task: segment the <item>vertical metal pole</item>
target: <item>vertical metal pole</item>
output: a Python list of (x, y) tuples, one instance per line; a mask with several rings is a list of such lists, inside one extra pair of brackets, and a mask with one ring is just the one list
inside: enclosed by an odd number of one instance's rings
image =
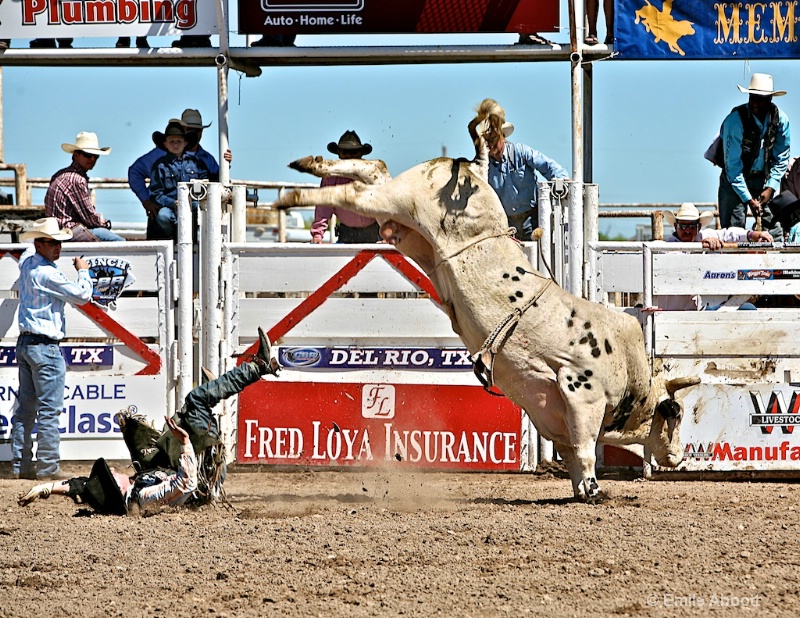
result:
[(231, 230), (231, 242), (238, 243), (246, 241), (246, 187), (243, 185), (235, 185), (232, 190)]
[[(2, 68), (0, 65), (0, 162), (5, 162), (4, 149), (4, 136), (3, 113), (3, 98), (2, 75)], [(16, 198), (18, 205), (20, 200), (20, 196), (18, 194)]]
[(542, 237), (539, 241), (542, 259), (546, 262), (546, 267), (543, 263), (539, 265), (539, 269), (543, 271), (547, 268), (553, 269), (552, 254), (552, 244), (553, 224), (552, 226), (553, 213), (551, 197), (551, 187), (549, 182), (543, 182), (538, 184), (538, 224), (543, 232)]
[(567, 289), (574, 295), (580, 295), (583, 286), (583, 163), (582, 104), (582, 38), (580, 30), (584, 22), (584, 3), (570, 0), (571, 15), (570, 34), (572, 48), (571, 59), (571, 70), (572, 122), (573, 126), (572, 147), (573, 182), (570, 187), (569, 200), (569, 257)]
[(191, 204), (189, 194), (189, 184), (179, 182), (178, 189), (177, 234), (178, 296), (178, 367), (177, 406), (181, 407), (183, 401), (192, 388), (193, 370), (193, 331), (192, 327), (193, 309), (193, 290), (192, 219)]
[(583, 66), (583, 101), (584, 105), (583, 116), (583, 131), (584, 165), (583, 182), (588, 183), (593, 183), (593, 66), (590, 61)]
[(646, 311), (651, 308), (653, 303), (653, 276), (652, 261), (653, 255), (650, 243), (643, 243), (643, 249), (642, 253), (643, 261), (643, 273), (644, 277), (643, 286), (643, 307), (645, 315), (645, 320), (644, 335), (646, 351), (648, 358), (652, 359), (653, 355), (653, 311)]
[[(584, 258), (585, 268), (589, 269), (590, 259), (590, 243), (597, 242), (599, 237), (598, 223), (599, 195), (599, 189), (597, 184), (586, 184), (584, 187), (584, 249)], [(587, 288), (584, 291), (584, 298), (589, 298), (594, 294)], [(586, 270), (587, 280), (588, 287), (590, 278), (588, 270)]]
[(222, 192), (220, 183), (209, 183), (208, 194), (203, 217), (201, 250), (202, 276), (203, 285), (200, 290), (202, 313), (201, 355), (203, 366), (218, 374), (220, 373), (220, 330), (222, 323), (219, 312), (221, 306), (220, 275), (222, 235), (221, 230), (221, 214), (222, 210), (221, 199)]
[(220, 53), (217, 59), (218, 97), (219, 148), (219, 182), (226, 186), (230, 185), (230, 165), (224, 158), (224, 153), (229, 149), (228, 104), (228, 64), (229, 53), (227, 0), (219, 0), (216, 4), (217, 19), (220, 39)]

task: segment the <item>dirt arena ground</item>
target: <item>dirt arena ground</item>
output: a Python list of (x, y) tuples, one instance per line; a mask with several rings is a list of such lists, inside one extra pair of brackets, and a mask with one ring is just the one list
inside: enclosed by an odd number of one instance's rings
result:
[[(787, 482), (637, 481), (610, 476), (601, 481), (610, 498), (596, 506), (572, 502), (570, 485), (557, 470), (535, 474), (472, 474), (305, 471), (232, 471), (226, 484), (233, 509), (164, 510), (146, 517), (88, 516), (67, 498), (56, 496), (20, 509), (15, 498), (31, 481), (0, 480), (0, 600), (4, 617), (271, 616), (309, 617), (408, 616), (601, 616), (800, 615), (800, 484)], [(88, 473), (88, 467), (65, 466), (70, 473)]]

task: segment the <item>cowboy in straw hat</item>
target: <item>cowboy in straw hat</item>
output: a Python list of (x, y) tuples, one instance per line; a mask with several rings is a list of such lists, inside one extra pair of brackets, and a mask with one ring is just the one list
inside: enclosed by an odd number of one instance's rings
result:
[(748, 208), (756, 219), (755, 230), (766, 229), (775, 237), (780, 238), (784, 235), (780, 225), (775, 219), (769, 209), (764, 208), (779, 189), (781, 180), (788, 168), (790, 144), (788, 116), (772, 102), (772, 98), (785, 95), (787, 91), (775, 89), (772, 76), (764, 73), (754, 73), (747, 88), (737, 84), (739, 91), (748, 95), (748, 102), (733, 109), (723, 121), (720, 136), (723, 145), (724, 161), (719, 183), (718, 200), (721, 227), (745, 227)]
[(63, 151), (72, 155), (71, 165), (56, 172), (51, 179), (45, 198), (45, 214), (58, 220), (59, 226), (72, 229), (73, 241), (121, 241), (125, 239), (111, 231), (111, 223), (97, 211), (89, 191), (88, 182), (88, 172), (93, 169), (99, 157), (108, 155), (111, 151), (111, 147), (101, 147), (96, 133), (83, 131), (78, 134), (74, 143), (63, 143), (61, 147)]
[(538, 182), (537, 173), (549, 180), (569, 178), (568, 172), (558, 163), (540, 152), (524, 144), (506, 141), (514, 130), (514, 125), (506, 120), (505, 111), (495, 100), (486, 98), (476, 107), (476, 117), (469, 123), (473, 130), (481, 122), (488, 119), (489, 127), (484, 134), (489, 148), (489, 183), (498, 195), (508, 218), (509, 225), (516, 229), (516, 239), (528, 241), (532, 239), (533, 228), (538, 224)]
[[(364, 217), (348, 210), (336, 208), (328, 205), (317, 205), (315, 209), (315, 217), (311, 227), (311, 242), (317, 244), (324, 242), (324, 237), (332, 217), (336, 215), (336, 225), (337, 243), (342, 244), (367, 243), (374, 243), (380, 241), (380, 231), (378, 223), (374, 218)], [(360, 159), (372, 153), (373, 147), (368, 143), (364, 143), (354, 130), (347, 130), (340, 137), (338, 141), (328, 143), (327, 148), (329, 152), (338, 155), (339, 159)], [(334, 176), (321, 179), (321, 187), (351, 183), (351, 180), (343, 177)]]
[[(86, 261), (77, 256), (73, 262), (78, 274), (76, 282), (71, 282), (60, 272), (56, 263), (60, 257), (62, 242), (73, 239), (72, 229), (61, 227), (55, 218), (49, 217), (36, 220), (21, 236), (23, 241), (33, 241), (33, 246), (28, 248), (20, 258), (18, 326), (19, 334), (16, 349), (19, 378), (18, 408), (12, 420), (11, 436), (12, 472), (15, 478), (32, 478), (48, 480), (60, 477), (60, 444), (59, 417), (63, 409), (64, 387), (66, 369), (63, 357), (52, 352), (65, 335), (65, 302), (81, 306), (91, 299), (93, 288)], [(33, 461), (32, 448), (34, 423), (38, 425), (36, 462)]]
[(711, 229), (706, 227), (715, 219), (713, 213), (709, 211), (700, 212), (692, 202), (683, 202), (677, 212), (668, 211), (664, 213), (666, 219), (675, 229), (672, 236), (665, 240), (669, 242), (701, 242), (703, 247), (713, 250), (721, 249), (723, 243), (754, 242), (772, 242), (774, 238), (766, 231), (748, 231), (742, 228)]

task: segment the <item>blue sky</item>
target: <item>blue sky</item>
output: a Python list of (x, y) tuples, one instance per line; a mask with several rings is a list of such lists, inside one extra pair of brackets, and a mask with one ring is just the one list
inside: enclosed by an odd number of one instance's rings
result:
[[(503, 64), (263, 68), (263, 76), (250, 79), (230, 71), (229, 102), (230, 145), (234, 153), (233, 179), (308, 181), (312, 179), (286, 168), (291, 160), (310, 154), (327, 154), (325, 146), (349, 128), (374, 146), (373, 157), (384, 159), (394, 175), (447, 149), (448, 156), (470, 156), (471, 145), (465, 128), (477, 103), (487, 96), (497, 99), (506, 109), (508, 118), (517, 127), (512, 139), (537, 148), (571, 170), (570, 65), (564, 61)], [(747, 85), (751, 72), (772, 73), (777, 88), (789, 91), (775, 102), (800, 123), (800, 82), (797, 61), (601, 61), (594, 64), (594, 181), (599, 184), (601, 202), (715, 202), (718, 171), (701, 156), (731, 108), (747, 100), (735, 85)], [(131, 162), (152, 147), (151, 135), (187, 107), (197, 108), (212, 126), (204, 135), (203, 146), (216, 153), (216, 71), (211, 68), (3, 68), (3, 117), (6, 162), (26, 162), (29, 176), (48, 177), (70, 161), (59, 144), (73, 141), (80, 130), (94, 131), (113, 152), (98, 162), (93, 177), (124, 177)], [(428, 37), (348, 37), (351, 44), (387, 44), (516, 42), (516, 34)], [(131, 192), (101, 192), (98, 206), (111, 220), (144, 221), (144, 213)], [(297, 46), (342, 45), (344, 36), (298, 36)], [(599, 224), (602, 231), (631, 233), (608, 219)], [(77, 41), (78, 46), (113, 45), (113, 40)], [(558, 42), (567, 43), (567, 31), (548, 35)], [(233, 45), (243, 45), (243, 37), (233, 36)], [(34, 194), (34, 202), (43, 203), (43, 194)], [(567, 24), (566, 8), (562, 9), (562, 24)]]

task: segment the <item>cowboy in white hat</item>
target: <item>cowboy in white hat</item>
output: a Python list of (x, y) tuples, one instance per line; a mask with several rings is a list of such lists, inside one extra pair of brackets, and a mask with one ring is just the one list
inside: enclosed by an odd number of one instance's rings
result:
[[(72, 260), (79, 276), (75, 282), (68, 281), (56, 264), (60, 256), (62, 242), (73, 239), (72, 229), (61, 227), (55, 218), (48, 217), (36, 220), (30, 229), (21, 234), (22, 241), (33, 241), (33, 246), (27, 249), (20, 258), (18, 327), (19, 331), (16, 353), (19, 375), (18, 409), (12, 420), (12, 472), (15, 478), (33, 478), (49, 480), (60, 478), (60, 448), (59, 417), (63, 410), (65, 363), (60, 353), (54, 353), (65, 334), (64, 302), (80, 305), (87, 303), (91, 298), (93, 288), (86, 261), (79, 257)], [(32, 432), (38, 422), (36, 463), (32, 456)]]
[(774, 237), (781, 238), (783, 233), (780, 225), (766, 206), (779, 189), (782, 178), (787, 171), (790, 151), (789, 117), (772, 102), (773, 97), (783, 96), (787, 91), (775, 89), (771, 74), (754, 73), (747, 88), (738, 84), (739, 91), (749, 95), (748, 103), (735, 107), (723, 121), (720, 133), (723, 146), (724, 160), (720, 177), (718, 196), (721, 227), (745, 227), (748, 208), (756, 219), (755, 229), (767, 229)]
[(489, 109), (501, 118), (501, 131), (491, 131), (485, 136), (489, 146), (489, 184), (493, 187), (501, 201), (511, 227), (515, 228), (517, 240), (531, 241), (533, 229), (538, 225), (538, 182), (537, 173), (549, 180), (570, 178), (567, 172), (559, 163), (540, 152), (522, 143), (513, 143), (506, 140), (514, 132), (514, 125), (506, 121), (504, 109), (492, 99), (485, 99), (476, 110), (479, 114), (481, 109)]
[(74, 241), (123, 241), (124, 239), (111, 231), (111, 222), (103, 217), (97, 210), (91, 198), (88, 185), (88, 171), (93, 169), (99, 157), (108, 155), (111, 151), (111, 147), (100, 147), (97, 135), (92, 132), (79, 132), (74, 143), (63, 143), (60, 148), (73, 156), (71, 166), (60, 170), (53, 175), (45, 197), (45, 212), (47, 216), (56, 218), (60, 226), (71, 229)]
[[(380, 241), (380, 228), (375, 218), (365, 217), (347, 210), (328, 205), (317, 205), (315, 209), (315, 216), (310, 230), (312, 243), (317, 244), (323, 243), (325, 234), (332, 218), (336, 216), (336, 225), (337, 243), (344, 244), (374, 243)], [(364, 143), (354, 130), (347, 130), (342, 134), (337, 142), (329, 142), (327, 146), (328, 151), (339, 156), (340, 159), (360, 159), (372, 153), (372, 144)], [(321, 187), (351, 183), (350, 179), (337, 176), (322, 178)]]
[(673, 235), (666, 239), (667, 242), (701, 242), (704, 248), (718, 250), (726, 243), (755, 242), (773, 242), (773, 238), (767, 231), (750, 231), (737, 227), (715, 229), (706, 227), (715, 219), (713, 213), (709, 211), (700, 212), (692, 202), (683, 202), (677, 212), (665, 211), (665, 220), (674, 227)]

